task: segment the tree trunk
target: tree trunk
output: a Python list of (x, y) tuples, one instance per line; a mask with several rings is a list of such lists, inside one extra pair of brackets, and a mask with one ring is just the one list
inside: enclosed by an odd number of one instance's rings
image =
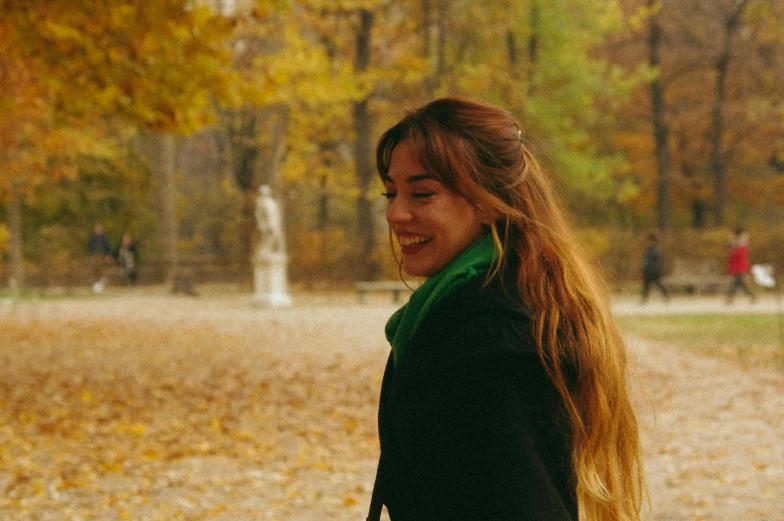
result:
[[(329, 182), (329, 177), (326, 173), (322, 173), (319, 179), (318, 199), (317, 228), (324, 238), (329, 226), (330, 215), (329, 208), (330, 203)], [(321, 154), (326, 171), (331, 171), (333, 167), (333, 157), (334, 146), (333, 142), (320, 143)]]
[(726, 88), (729, 65), (731, 58), (733, 36), (737, 31), (747, 0), (742, 0), (735, 10), (726, 20), (722, 51), (716, 62), (716, 80), (714, 105), (712, 113), (712, 128), (710, 140), (711, 145), (710, 164), (714, 177), (715, 224), (721, 226), (725, 223), (726, 183), (726, 167), (723, 156), (722, 145), (724, 130), (724, 113), (726, 101)]
[[(375, 258), (376, 241), (374, 221), (371, 202), (369, 195), (371, 184), (375, 175), (372, 156), (372, 125), (368, 106), (370, 94), (363, 99), (354, 103), (353, 115), (355, 138), (354, 155), (359, 195), (357, 201), (358, 227), (358, 234), (361, 244), (361, 269), (360, 276), (364, 280), (371, 280), (377, 277), (380, 270)], [(371, 32), (374, 16), (373, 12), (363, 9), (359, 11), (360, 21), (356, 42), (355, 71), (360, 74), (368, 69), (370, 58), (370, 46)]]
[(699, 199), (694, 199), (691, 204), (692, 220), (692, 227), (696, 229), (703, 229), (706, 224), (706, 217), (708, 206), (703, 200)]
[[(657, 217), (657, 227), (664, 232), (670, 228), (670, 209), (671, 205), (670, 196), (671, 172), (669, 142), (668, 144), (669, 129), (665, 120), (665, 112), (664, 89), (660, 74), (656, 75), (650, 85), (653, 127), (653, 134), (655, 145), (655, 153), (658, 171), (657, 182), (657, 201), (656, 205)], [(661, 29), (657, 13), (650, 18), (648, 46), (649, 46), (649, 64), (655, 71), (660, 71), (660, 59)], [(648, 4), (652, 9), (658, 0), (648, 0)]]
[(252, 107), (246, 106), (234, 113), (230, 113), (228, 117), (229, 150), (232, 172), (236, 185), (242, 192), (251, 192), (254, 187), (254, 174), (260, 150), (257, 128), (258, 111)]
[(421, 0), (421, 4), (423, 19), (423, 28), (422, 32), (423, 42), (423, 56), (430, 65), (428, 73), (424, 81), (424, 88), (429, 98), (433, 97), (438, 86), (439, 80), (438, 70), (439, 64), (435, 55), (433, 42), (434, 26), (434, 17), (433, 0)]
[(175, 174), (176, 146), (174, 134), (160, 134), (159, 139), (159, 145), (160, 160), (158, 169), (159, 181), (159, 212), (160, 224), (159, 235), (163, 259), (165, 264), (166, 282), (171, 285), (175, 282), (178, 270), (178, 254), (177, 250), (178, 236), (178, 229), (176, 213), (176, 204), (177, 194)]
[(10, 272), (9, 285), (12, 296), (16, 297), (24, 284), (24, 276), (22, 226), (22, 202), (19, 194), (12, 180), (11, 185), (11, 196), (6, 206), (11, 243), (10, 258)]
[(539, 50), (539, 26), (540, 10), (538, 0), (533, 0), (529, 16), (530, 34), (528, 41), (528, 96), (531, 97), (536, 94), (536, 87), (535, 76)]
[(275, 194), (279, 194), (281, 187), (281, 181), (280, 166), (284, 157), (290, 110), (288, 106), (280, 104), (264, 108), (260, 116), (269, 128), (269, 146), (263, 150), (257, 163), (259, 186), (265, 184), (270, 186)]
[(421, 0), (423, 27), (422, 31), (423, 45), (422, 53), (424, 58), (430, 63), (430, 72), (425, 81), (426, 85), (425, 86), (429, 94), (432, 94), (430, 82), (433, 75), (432, 56), (433, 52), (432, 37), (432, 25), (433, 12), (431, 0)]
[(516, 68), (518, 64), (518, 53), (516, 40), (516, 36), (513, 30), (509, 28), (506, 33), (506, 43), (507, 47), (508, 61), (513, 73), (516, 72)]
[(236, 186), (243, 193), (241, 213), (241, 220), (238, 231), (240, 246), (239, 257), (243, 262), (252, 255), (253, 247), (253, 238), (256, 228), (254, 213), (256, 195), (254, 191), (258, 186), (256, 178), (260, 152), (257, 121), (260, 117), (259, 110), (248, 104), (235, 112), (230, 111), (226, 113), (227, 143), (227, 162)]
[(435, 72), (436, 76), (435, 84), (435, 88), (440, 87), (442, 80), (447, 73), (446, 52), (447, 28), (447, 18), (448, 6), (446, 4), (447, 0), (437, 0), (437, 19), (436, 62), (436, 68)]

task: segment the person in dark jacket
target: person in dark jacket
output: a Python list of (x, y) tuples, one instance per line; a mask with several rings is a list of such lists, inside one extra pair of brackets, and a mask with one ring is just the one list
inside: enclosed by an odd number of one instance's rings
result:
[(663, 274), (663, 263), (661, 251), (658, 245), (658, 239), (655, 234), (651, 233), (646, 236), (645, 250), (643, 258), (642, 269), (643, 286), (641, 300), (642, 303), (647, 302), (650, 289), (653, 285), (658, 288), (664, 297), (665, 301), (669, 301), (669, 294), (666, 288), (662, 283), (661, 278)]
[(368, 520), (377, 520), (384, 505), (392, 521), (577, 521), (618, 520), (639, 520), (642, 485), (638, 432), (626, 385), (625, 346), (610, 314), (607, 293), (581, 252), (544, 174), (526, 148), (518, 124), (508, 112), (496, 106), (460, 98), (442, 98), (411, 112), (381, 136), (376, 150), (377, 167), (388, 201), (386, 216), (401, 271), (423, 280), (405, 305), (392, 315), (384, 330), (392, 348), (384, 373), (379, 408), (380, 457)]

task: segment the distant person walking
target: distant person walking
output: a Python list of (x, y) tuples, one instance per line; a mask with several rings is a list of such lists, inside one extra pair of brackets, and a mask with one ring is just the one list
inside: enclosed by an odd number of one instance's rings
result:
[(738, 289), (742, 290), (750, 299), (753, 304), (757, 298), (745, 281), (750, 268), (748, 256), (748, 236), (743, 228), (738, 227), (735, 231), (734, 239), (729, 244), (727, 263), (727, 273), (733, 277), (727, 295), (727, 304), (732, 303), (735, 294)]
[(96, 293), (102, 292), (106, 285), (105, 268), (112, 264), (112, 252), (109, 239), (106, 235), (103, 227), (100, 223), (95, 225), (92, 233), (88, 241), (88, 254), (92, 272), (93, 280), (92, 290)]
[(651, 233), (647, 235), (645, 243), (645, 250), (641, 269), (643, 281), (641, 303), (646, 304), (651, 286), (657, 287), (663, 295), (665, 301), (669, 301), (669, 294), (665, 286), (662, 284), (661, 279), (663, 272), (663, 263), (661, 251), (658, 245), (658, 239), (655, 234)]
[(122, 270), (124, 283), (133, 286), (135, 285), (137, 276), (137, 248), (132, 236), (128, 233), (124, 233), (121, 243), (116, 253), (116, 259)]

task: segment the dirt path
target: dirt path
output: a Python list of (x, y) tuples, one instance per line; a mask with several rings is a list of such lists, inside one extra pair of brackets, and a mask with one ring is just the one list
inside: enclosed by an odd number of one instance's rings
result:
[(784, 438), (784, 375), (767, 371), (744, 370), (729, 362), (699, 357), (660, 345), (654, 345), (633, 338), (629, 343), (634, 359), (633, 378), (636, 383), (638, 411), (646, 454), (645, 461), (655, 519), (663, 521), (698, 520), (739, 520), (784, 521), (784, 507), (781, 498), (784, 487), (784, 450), (781, 442)]
[[(298, 299), (292, 308), (273, 310), (250, 308), (249, 297), (209, 290), (197, 299), (174, 297), (153, 290), (115, 291), (98, 296), (0, 305), (0, 492), (0, 519), (17, 520), (307, 520), (363, 518), (377, 454), (375, 416), (378, 388), (387, 350), (381, 327), (396, 306), (382, 298), (360, 307), (351, 296)], [(784, 487), (784, 374), (742, 369), (726, 361), (703, 358), (630, 338), (632, 372), (653, 510), (646, 518), (658, 521), (784, 521), (780, 497)], [(618, 314), (746, 310), (740, 301), (732, 308), (696, 299), (642, 307), (631, 301), (616, 302)], [(756, 304), (754, 310), (767, 313), (776, 309), (773, 300)]]

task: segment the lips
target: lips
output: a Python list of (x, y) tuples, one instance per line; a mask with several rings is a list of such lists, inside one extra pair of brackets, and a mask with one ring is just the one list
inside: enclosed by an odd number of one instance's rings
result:
[(417, 253), (423, 249), (433, 238), (424, 235), (404, 233), (398, 233), (396, 236), (401, 248), (403, 254), (409, 255)]

